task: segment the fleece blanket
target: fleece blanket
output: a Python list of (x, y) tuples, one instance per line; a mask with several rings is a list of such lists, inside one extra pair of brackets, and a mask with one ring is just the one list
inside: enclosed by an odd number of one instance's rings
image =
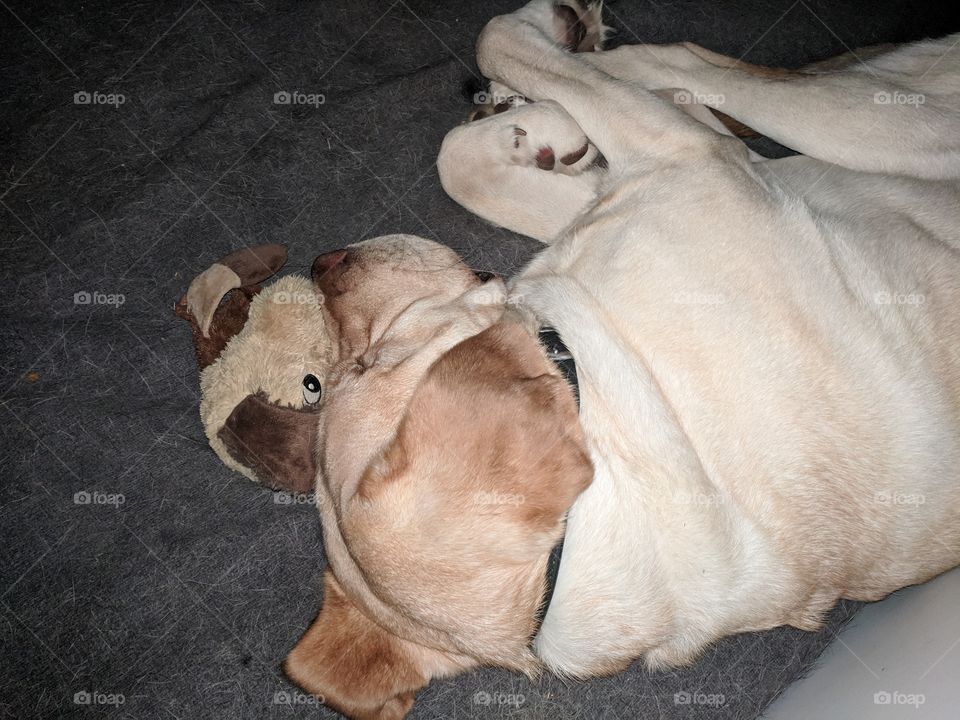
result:
[[(4, 548), (0, 556), (0, 715), (12, 718), (253, 718), (332, 717), (333, 713), (287, 683), (279, 664), (321, 605), (324, 556), (315, 508), (264, 489), (223, 467), (206, 444), (198, 418), (198, 379), (187, 326), (171, 309), (192, 278), (217, 258), (244, 245), (281, 241), (291, 250), (287, 272), (307, 272), (316, 254), (380, 234), (407, 231), (450, 244), (474, 267), (509, 276), (537, 251), (537, 243), (483, 223), (454, 204), (439, 187), (434, 161), (442, 137), (469, 109), (461, 88), (478, 82), (472, 44), (487, 18), (514, 8), (514, 0), (324, 0), (183, 0), (168, 3), (53, 0), (1, 1), (2, 131), (0, 347), (0, 518)], [(419, 695), (413, 718), (754, 718), (814, 661), (857, 607), (843, 602), (818, 634), (786, 628), (735, 637), (718, 644), (690, 669), (651, 673), (638, 664), (620, 675), (588, 682), (532, 681), (491, 668), (432, 684)], [(609, 1), (616, 42), (692, 41), (753, 62), (794, 66), (867, 44), (939, 35), (959, 28), (948, 3), (924, 8), (909, 0), (735, 0)]]

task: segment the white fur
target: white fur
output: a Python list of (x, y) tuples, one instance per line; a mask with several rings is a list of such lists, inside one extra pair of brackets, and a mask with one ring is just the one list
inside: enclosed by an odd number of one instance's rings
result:
[(293, 408), (304, 407), (303, 378), (308, 373), (325, 378), (333, 354), (320, 300), (310, 279), (298, 276), (286, 276), (270, 284), (252, 299), (247, 320), (240, 332), (230, 339), (219, 357), (200, 373), (201, 396), (200, 411), (202, 424), (211, 446), (226, 465), (255, 481), (259, 480), (251, 469), (237, 462), (228, 451), (218, 434), (237, 405), (249, 395), (264, 393), (270, 402)]
[[(608, 671), (641, 655), (653, 666), (687, 662), (721, 635), (788, 624), (812, 630), (839, 597), (875, 600), (904, 585), (923, 581), (960, 563), (960, 145), (960, 48), (947, 51), (959, 36), (916, 44), (838, 72), (774, 82), (717, 64), (717, 58), (689, 46), (629, 47), (609, 53), (569, 55), (550, 43), (551, 4), (538, 0), (516, 14), (493, 19), (478, 42), (478, 61), (486, 76), (539, 102), (452, 130), (440, 155), (443, 185), (455, 199), (493, 222), (552, 243), (512, 284), (513, 299), (559, 330), (577, 361), (583, 426), (596, 469), (595, 482), (572, 507), (556, 594), (535, 645), (539, 656), (557, 673), (582, 676)], [(540, 129), (536, 107), (553, 101), (577, 124), (573, 133), (542, 127), (551, 144), (576, 143), (583, 133), (603, 152), (610, 169), (560, 175), (519, 163), (498, 143), (511, 124)], [(683, 88), (806, 156), (754, 163), (743, 146), (648, 91)], [(876, 103), (882, 92), (922, 93), (924, 104)]]

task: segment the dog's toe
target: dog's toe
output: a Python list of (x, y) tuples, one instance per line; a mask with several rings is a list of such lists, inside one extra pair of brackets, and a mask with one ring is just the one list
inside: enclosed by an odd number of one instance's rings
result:
[(583, 3), (578, 0), (567, 0), (566, 2), (558, 3), (553, 6), (555, 38), (571, 52), (590, 52), (602, 50), (604, 41), (610, 29), (602, 24), (602, 2)]
[(530, 135), (526, 129), (518, 125), (511, 125), (509, 134), (511, 163), (525, 166), (532, 166), (545, 171), (556, 171), (565, 174), (576, 175), (588, 168), (597, 154), (596, 150), (586, 139), (581, 137), (579, 142), (572, 143), (565, 137), (553, 138), (560, 141), (559, 146), (534, 128), (534, 135)]
[(512, 130), (513, 140), (513, 145), (514, 149), (519, 149), (521, 144), (521, 138), (527, 135), (527, 133), (524, 129), (517, 126), (514, 126)]
[(568, 50), (576, 52), (577, 49), (583, 41), (586, 35), (586, 29), (583, 23), (580, 19), (576, 10), (569, 5), (559, 4), (554, 6), (555, 17), (559, 30), (559, 35), (562, 43)]

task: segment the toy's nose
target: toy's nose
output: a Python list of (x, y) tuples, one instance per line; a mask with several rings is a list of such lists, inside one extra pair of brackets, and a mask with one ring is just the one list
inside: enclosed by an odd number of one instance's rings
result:
[(341, 249), (320, 255), (313, 262), (311, 273), (314, 284), (325, 294), (331, 294), (335, 289), (336, 281), (342, 273), (348, 263), (348, 250)]

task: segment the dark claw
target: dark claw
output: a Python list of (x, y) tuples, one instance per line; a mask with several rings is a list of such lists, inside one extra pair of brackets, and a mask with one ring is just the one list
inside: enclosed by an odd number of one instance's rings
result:
[(586, 142), (580, 149), (561, 157), (560, 162), (565, 165), (569, 166), (574, 164), (583, 158), (587, 152), (589, 147)]
[(527, 135), (526, 131), (521, 128), (515, 126), (513, 129), (513, 133), (514, 137), (513, 144), (514, 148), (520, 148), (520, 142), (519, 137)]

